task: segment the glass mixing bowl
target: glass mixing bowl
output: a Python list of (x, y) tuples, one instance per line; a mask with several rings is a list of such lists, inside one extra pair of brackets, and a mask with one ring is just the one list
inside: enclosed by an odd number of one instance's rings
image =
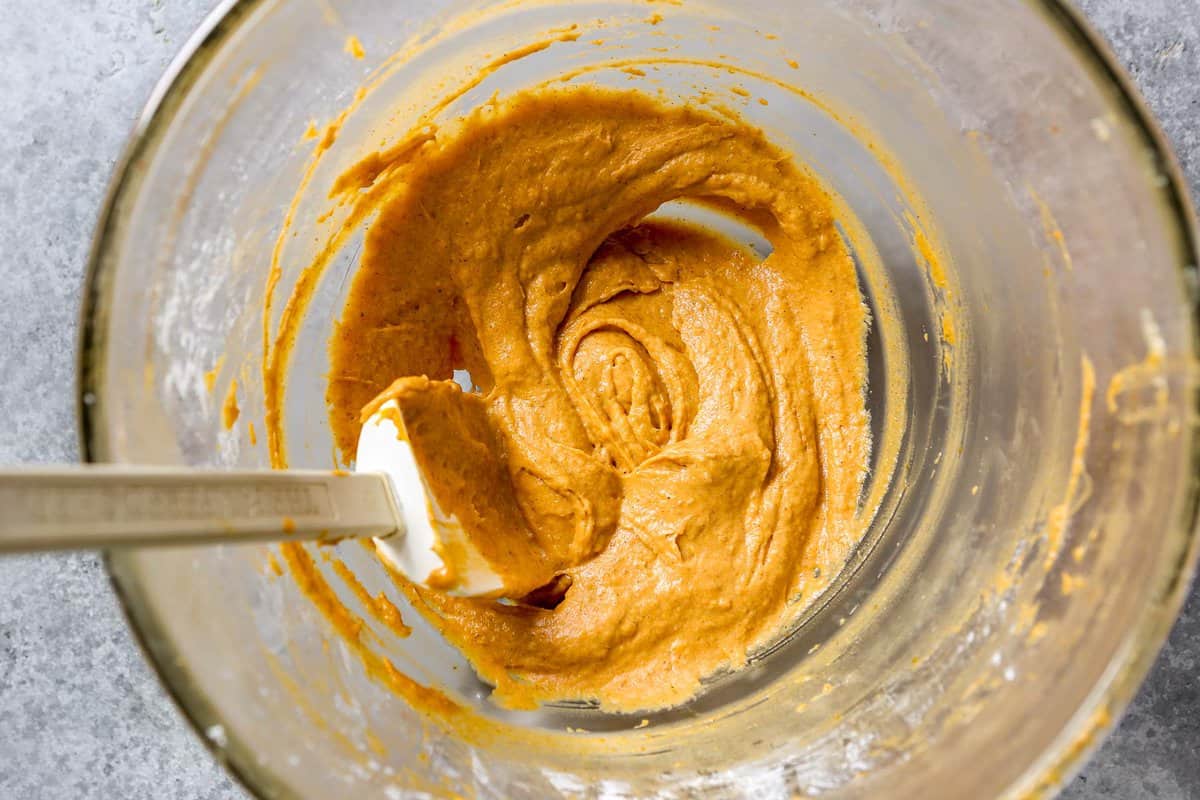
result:
[[(870, 336), (871, 404), (878, 436), (870, 490), (879, 507), (852, 563), (791, 634), (679, 710), (625, 717), (574, 704), (518, 713), (495, 708), (463, 659), (410, 610), (411, 638), (374, 628), (369, 644), (418, 681), (439, 686), (486, 724), (473, 730), (420, 715), (376, 682), (290, 577), (274, 571), (270, 546), (111, 552), (108, 566), (133, 624), (164, 681), (213, 750), (250, 789), (263, 797), (983, 797), (1049, 794), (1079, 767), (1133, 695), (1179, 608), (1196, 558), (1195, 245), (1188, 202), (1169, 150), (1110, 58), (1073, 11), (1056, 2), (916, 0), (609, 2), (494, 2), (246, 0), (226, 3), (186, 48), (142, 116), (99, 229), (87, 293), (81, 368), (81, 423), (89, 461), (264, 467), (262, 360), (266, 275), (291, 200), (313, 160), (309, 124), (327, 125), (367, 81), (374, 85), (316, 166), (279, 249), (283, 299), (313, 255), (330, 180), (359, 154), (399, 131), (481, 63), (558, 29), (560, 41), (498, 70), (447, 109), (449, 115), (501, 93), (569, 71), (580, 81), (648, 87), (732, 106), (815, 169), (854, 213), (847, 220), (874, 320)], [(293, 466), (333, 466), (324, 402), (325, 340), (356, 259), (352, 240), (318, 280), (290, 370), (284, 424)], [(371, 592), (388, 584), (362, 548), (343, 542), (340, 554)], [(221, 400), (234, 380), (242, 417), (230, 431), (221, 426)], [(316, 562), (351, 609), (359, 601), (318, 556)], [(358, 36), (366, 58), (353, 58), (349, 35)]]

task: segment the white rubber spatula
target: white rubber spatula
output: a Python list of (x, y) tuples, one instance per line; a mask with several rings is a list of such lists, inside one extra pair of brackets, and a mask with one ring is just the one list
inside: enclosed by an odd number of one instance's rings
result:
[[(390, 477), (407, 537), (376, 537), (377, 552), (395, 568), (412, 580), (428, 584), (431, 574), (449, 574), (449, 586), (439, 582), (437, 587), (458, 595), (490, 595), (503, 593), (503, 580), (493, 571), (456, 518), (442, 510), (426, 483), (406, 434), (396, 425), (401, 413), (396, 400), (388, 400), (364, 424), (360, 432), (356, 454), (356, 471), (385, 474)], [(456, 564), (448, 565), (442, 555), (448, 552), (456, 553)]]
[[(388, 415), (395, 402), (382, 406), (363, 426), (358, 445), (356, 473), (293, 470), (229, 471), (98, 465), (0, 470), (0, 553), (71, 549), (166, 546), (374, 537), (380, 554), (395, 568), (416, 583), (429, 583), (432, 574), (452, 575), (451, 581), (439, 580), (437, 588), (459, 595), (502, 594), (503, 584), (452, 517), (442, 514), (428, 494), (412, 450)], [(454, 551), (457, 563), (448, 571), (441, 554)]]

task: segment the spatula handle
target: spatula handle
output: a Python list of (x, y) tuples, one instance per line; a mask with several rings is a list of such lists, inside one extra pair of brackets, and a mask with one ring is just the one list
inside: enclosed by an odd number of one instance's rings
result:
[(212, 471), (114, 466), (85, 466), (0, 470), (0, 552), (291, 540), (337, 539), (349, 537), (383, 537), (400, 533), (401, 520), (389, 481), (383, 474), (348, 474), (314, 471)]

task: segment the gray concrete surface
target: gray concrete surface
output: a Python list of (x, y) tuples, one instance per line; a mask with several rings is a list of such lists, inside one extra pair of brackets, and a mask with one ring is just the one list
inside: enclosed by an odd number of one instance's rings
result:
[[(215, 2), (211, 0), (0, 0), (0, 464), (74, 461), (77, 455), (72, 393), (74, 334), (80, 283), (92, 227), (112, 166), (134, 117), (169, 60)], [(0, 800), (46, 798), (147, 798), (158, 800), (244, 797), (190, 732), (142, 659), (121, 616), (98, 558), (91, 554), (0, 560)], [(1064, 794), (1071, 800), (1200, 799), (1200, 592), (1195, 592), (1144, 688), (1116, 732)], [(1084, 0), (1080, 6), (1114, 46), (1174, 143), (1194, 191), (1200, 187), (1200, 0)]]

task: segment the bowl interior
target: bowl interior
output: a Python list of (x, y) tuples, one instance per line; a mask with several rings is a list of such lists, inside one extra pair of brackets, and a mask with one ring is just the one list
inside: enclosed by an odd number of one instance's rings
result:
[[(618, 716), (574, 704), (516, 713), (495, 707), (463, 658), (394, 595), (414, 633), (403, 640), (365, 614), (375, 650), (416, 681), (441, 687), (469, 711), (470, 724), (425, 718), (378, 683), (279, 565), (269, 546), (112, 553), (109, 565), (135, 625), (173, 693), (235, 771), (262, 796), (396, 796), (402, 790), (504, 797), (761, 795), (924, 796), (935, 785), (946, 796), (994, 796), (1061, 782), (1128, 699), (1176, 611), (1194, 549), (1192, 243), (1185, 208), (1162, 148), (1104, 60), (1065, 11), (1039, 3), (867, 2), (716, 2), (684, 4), (355, 2), (339, 8), (282, 0), (238, 3), (211, 31), (165, 92), (121, 175), (97, 251), (84, 356), (84, 421), (90, 458), (120, 462), (265, 467), (263, 312), (275, 243), (282, 273), (267, 327), (278, 326), (281, 307), (338, 217), (322, 220), (332, 179), (366, 150), (404, 133), (418, 116), (496, 56), (557, 36), (554, 44), (493, 72), (443, 110), (447, 119), (500, 95), (559, 76), (731, 107), (817, 172), (839, 199), (871, 313), (869, 401), (877, 438), (866, 502), (874, 511), (864, 543), (837, 584), (790, 635), (684, 707), (650, 715)], [(293, 467), (334, 466), (325, 406), (326, 342), (357, 260), (353, 237), (320, 275), (296, 343), (282, 422)], [(373, 594), (391, 585), (363, 548), (345, 542), (334, 553)], [(316, 161), (309, 126), (321, 130), (354, 102), (332, 146)], [(363, 607), (321, 554), (315, 564), (350, 609)], [(225, 431), (219, 410), (235, 381), (241, 420)], [(672, 204), (658, 214), (696, 217), (696, 209)], [(346, 52), (349, 34), (362, 41), (365, 59)]]

